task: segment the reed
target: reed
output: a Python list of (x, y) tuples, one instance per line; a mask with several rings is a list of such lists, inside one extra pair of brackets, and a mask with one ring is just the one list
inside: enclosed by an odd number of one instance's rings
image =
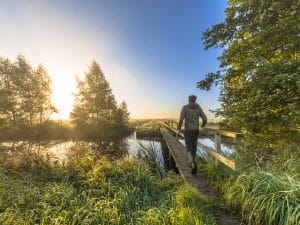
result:
[(165, 171), (163, 159), (161, 154), (158, 153), (160, 152), (155, 143), (156, 142), (150, 142), (150, 144), (146, 145), (140, 143), (139, 146), (138, 150), (136, 154), (136, 158), (138, 159), (140, 163), (147, 165), (150, 170), (156, 174), (159, 174), (161, 179), (165, 176)]

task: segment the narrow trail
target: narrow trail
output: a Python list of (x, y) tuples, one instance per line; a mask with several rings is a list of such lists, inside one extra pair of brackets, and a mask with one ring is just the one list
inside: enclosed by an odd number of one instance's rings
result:
[[(213, 189), (205, 177), (198, 172), (196, 175), (194, 175), (196, 181), (195, 186), (205, 197), (210, 198), (220, 198), (221, 196), (222, 195), (218, 192), (213, 190)], [(238, 225), (242, 224), (234, 215), (230, 214), (219, 207), (215, 207), (213, 211), (217, 220), (217, 224), (222, 225)]]

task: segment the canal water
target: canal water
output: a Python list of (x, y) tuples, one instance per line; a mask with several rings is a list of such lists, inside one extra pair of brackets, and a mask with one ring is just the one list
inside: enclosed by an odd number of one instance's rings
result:
[[(13, 161), (25, 162), (32, 159), (39, 160), (39, 159), (48, 160), (53, 163), (64, 164), (73, 158), (89, 157), (98, 158), (106, 157), (112, 160), (120, 159), (126, 157), (136, 157), (140, 149), (149, 149), (157, 155), (154, 157), (161, 170), (164, 170), (161, 146), (159, 141), (142, 140), (137, 138), (135, 132), (131, 136), (111, 141), (107, 140), (102, 140), (90, 142), (88, 141), (58, 141), (36, 142), (28, 142), (24, 141), (12, 142), (4, 142), (0, 143), (0, 165), (4, 165)], [(199, 138), (198, 142), (205, 145), (213, 150), (214, 146), (214, 142), (208, 138)], [(221, 148), (222, 153), (227, 156), (232, 154), (234, 150), (223, 144)], [(197, 155), (203, 158), (207, 158), (207, 153), (200, 148), (197, 149)], [(180, 143), (184, 144), (184, 140), (180, 139)]]

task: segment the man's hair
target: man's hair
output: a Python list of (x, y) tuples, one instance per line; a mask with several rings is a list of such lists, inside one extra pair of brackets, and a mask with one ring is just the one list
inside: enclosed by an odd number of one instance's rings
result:
[(190, 95), (188, 99), (190, 103), (191, 102), (195, 102), (197, 98), (198, 97), (194, 95)]

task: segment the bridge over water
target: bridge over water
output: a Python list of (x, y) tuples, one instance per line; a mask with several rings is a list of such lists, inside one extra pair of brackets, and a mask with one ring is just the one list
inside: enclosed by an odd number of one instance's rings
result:
[[(177, 124), (173, 122), (165, 122), (160, 129), (161, 134), (162, 138), (161, 142), (162, 144), (162, 150), (166, 168), (174, 170), (180, 174), (186, 184), (196, 187), (202, 194), (208, 197), (218, 197), (219, 193), (216, 192), (211, 188), (209, 183), (205, 177), (198, 172), (195, 176), (191, 173), (191, 169), (188, 164), (189, 157), (184, 145), (175, 137), (176, 130), (175, 128)], [(214, 150), (205, 145), (198, 142), (198, 147), (205, 151), (210, 158), (214, 158), (216, 164), (221, 163), (235, 171), (236, 168), (236, 162), (222, 154), (221, 150), (221, 146), (222, 136), (229, 138), (235, 139), (239, 139), (243, 134), (228, 131), (218, 130), (219, 129), (204, 128), (203, 131), (211, 133), (215, 136), (215, 143)], [(235, 217), (227, 213), (222, 210), (217, 208), (215, 212), (217, 218), (218, 224), (225, 225), (235, 225), (240, 223)], [(183, 133), (179, 133), (179, 136), (184, 137)]]

